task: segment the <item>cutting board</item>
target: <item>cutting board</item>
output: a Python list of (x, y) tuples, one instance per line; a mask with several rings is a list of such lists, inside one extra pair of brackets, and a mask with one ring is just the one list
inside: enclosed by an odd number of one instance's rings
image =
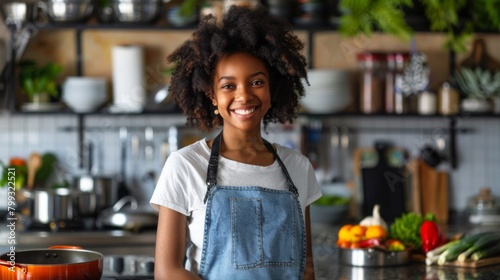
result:
[[(464, 262), (453, 261), (453, 262), (449, 261), (443, 264), (443, 266), (454, 267), (455, 267), (477, 268), (494, 265), (499, 265), (500, 263), (500, 256), (496, 257), (493, 257), (482, 259), (478, 261), (467, 260)], [(416, 262), (425, 262), (425, 256), (421, 254), (415, 254), (413, 255), (412, 256), (412, 260)]]
[(446, 172), (439, 171), (423, 162), (422, 160), (419, 160), (418, 176), (419, 176), (418, 182), (420, 185), (420, 193), (421, 211), (424, 215), (430, 212), (434, 213), (439, 223), (447, 223), (448, 219), (448, 173)]

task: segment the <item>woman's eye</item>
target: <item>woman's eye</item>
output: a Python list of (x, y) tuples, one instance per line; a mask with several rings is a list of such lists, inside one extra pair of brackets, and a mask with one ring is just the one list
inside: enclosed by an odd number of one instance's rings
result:
[(221, 87), (223, 89), (230, 89), (234, 88), (234, 86), (230, 84), (226, 84)]
[(253, 80), (252, 85), (256, 86), (265, 84), (264, 83), (264, 81), (258, 80), (254, 81)]

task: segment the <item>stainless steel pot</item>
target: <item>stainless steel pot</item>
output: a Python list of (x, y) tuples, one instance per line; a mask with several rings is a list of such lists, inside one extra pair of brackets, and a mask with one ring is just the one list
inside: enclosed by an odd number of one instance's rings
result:
[(65, 221), (72, 220), (75, 216), (74, 194), (70, 189), (62, 188), (51, 190), (42, 190), (38, 189), (28, 190), (24, 190), (24, 196), (30, 200), (31, 207), (31, 218), (36, 222), (46, 224), (56, 221)]
[(9, 2), (1, 4), (1, 12), (5, 22), (8, 25), (13, 24), (19, 26), (26, 22), (30, 22), (34, 21), (35, 16), (36, 12), (36, 3), (28, 3), (25, 1), (12, 1), (14, 2)]
[(93, 12), (94, 8), (94, 0), (46, 0), (42, 6), (42, 10), (44, 10), (52, 21), (57, 22), (74, 22), (83, 21), (89, 18)]
[[(97, 197), (96, 196), (95, 206), (96, 210), (100, 210), (111, 207), (118, 201), (118, 191), (117, 178), (113, 176), (97, 175), (78, 175), (73, 177), (73, 185), (74, 189), (85, 194), (91, 193), (95, 193)], [(89, 199), (93, 199), (89, 197), (87, 203), (84, 202), (85, 198), (79, 199), (85, 204), (90, 203), (94, 203)]]
[(115, 18), (118, 22), (127, 23), (150, 23), (156, 20), (160, 14), (161, 10), (161, 6), (162, 2), (159, 0), (111, 0), (111, 6)]
[(389, 251), (379, 248), (371, 248), (347, 249), (339, 248), (339, 259), (341, 263), (355, 266), (372, 267), (391, 266), (408, 264), (411, 260), (411, 250), (407, 249), (402, 251)]

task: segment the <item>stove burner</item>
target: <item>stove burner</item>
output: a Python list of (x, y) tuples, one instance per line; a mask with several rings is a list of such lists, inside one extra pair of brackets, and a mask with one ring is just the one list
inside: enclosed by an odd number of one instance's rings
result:
[(105, 256), (103, 261), (104, 265), (103, 274), (103, 279), (153, 279), (154, 275), (154, 257), (147, 255), (115, 255), (111, 256)]

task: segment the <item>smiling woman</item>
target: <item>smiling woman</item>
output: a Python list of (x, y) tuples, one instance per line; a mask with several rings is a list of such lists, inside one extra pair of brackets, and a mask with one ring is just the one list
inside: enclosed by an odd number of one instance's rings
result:
[(291, 122), (297, 115), (299, 98), (305, 94), (302, 80), (307, 80), (306, 62), (300, 51), (303, 45), (292, 32), (290, 25), (281, 18), (270, 16), (263, 7), (249, 8), (232, 6), (220, 21), (211, 16), (205, 18), (189, 40), (167, 58), (176, 65), (171, 78), (170, 92), (187, 117), (188, 124), (210, 132), (222, 125), (222, 131), (214, 138), (203, 139), (170, 155), (166, 162), (150, 203), (159, 211), (155, 259), (155, 279), (314, 279), (310, 232), (309, 205), (321, 196), (314, 170), (308, 159), (298, 151), (267, 142), (261, 135), (261, 124)]

